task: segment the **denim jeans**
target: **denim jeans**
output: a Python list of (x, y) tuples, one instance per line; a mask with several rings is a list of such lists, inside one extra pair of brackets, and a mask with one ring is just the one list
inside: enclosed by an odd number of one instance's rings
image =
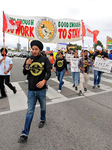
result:
[(72, 74), (73, 84), (74, 82), (75, 86), (78, 86), (79, 76), (79, 72), (71, 72)]
[(28, 90), (28, 99), (27, 101), (28, 107), (26, 115), (25, 125), (24, 126), (24, 130), (22, 131), (22, 135), (28, 135), (30, 130), (32, 120), (34, 115), (35, 107), (37, 100), (37, 98), (40, 104), (40, 117), (41, 115), (40, 120), (44, 121), (45, 119), (46, 121), (46, 89), (44, 90), (36, 91), (32, 91)]
[(57, 89), (61, 90), (62, 89), (62, 85), (65, 83), (62, 81), (65, 73), (65, 69), (61, 71), (57, 71), (57, 76), (59, 83), (59, 88)]
[(101, 78), (103, 72), (95, 70), (94, 71), (94, 84), (95, 86), (99, 84), (100, 84)]
[(90, 69), (91, 73), (93, 69), (93, 66), (91, 66)]

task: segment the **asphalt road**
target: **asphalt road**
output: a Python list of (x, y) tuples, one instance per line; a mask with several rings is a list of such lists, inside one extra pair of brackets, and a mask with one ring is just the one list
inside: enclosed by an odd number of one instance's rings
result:
[(48, 83), (49, 88), (47, 92), (47, 119), (45, 127), (41, 129), (38, 128), (38, 126), (40, 115), (40, 111), (38, 103), (37, 104), (29, 136), (27, 143), (23, 144), (17, 143), (17, 141), (20, 135), (22, 130), (23, 130), (26, 112), (27, 90), (27, 85), (24, 81), (26, 80), (26, 76), (22, 75), (22, 67), (25, 60), (24, 58), (13, 58), (13, 64), (14, 62), (13, 68), (11, 72), (11, 83), (17, 86), (18, 91), (16, 95), (13, 94), (11, 90), (6, 87), (8, 98), (0, 100), (0, 150), (112, 150), (112, 79), (111, 74), (103, 74), (101, 84), (101, 89), (96, 88), (95, 90), (92, 89), (93, 75), (94, 74), (90, 74), (90, 79), (88, 85), (88, 91), (81, 96), (78, 96), (78, 92), (72, 87), (72, 82), (71, 73), (64, 77), (64, 81), (65, 83), (61, 92), (60, 95), (57, 93), (58, 87), (58, 83), (54, 71)]

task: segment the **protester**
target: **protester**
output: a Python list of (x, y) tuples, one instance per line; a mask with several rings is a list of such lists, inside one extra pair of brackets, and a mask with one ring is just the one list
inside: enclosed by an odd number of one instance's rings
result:
[[(89, 59), (90, 57), (93, 62), (93, 56), (94, 54), (92, 50), (89, 51), (90, 55), (89, 53)], [(93, 67), (92, 65), (90, 68), (90, 73), (92, 73)]]
[(109, 57), (110, 60), (112, 60), (112, 50), (110, 50)]
[(46, 53), (44, 52), (46, 51), (42, 51), (41, 54), (43, 56), (47, 57)]
[(42, 48), (43, 50), (43, 45), (40, 41), (36, 40), (34, 40), (29, 44), (31, 44), (32, 52), (33, 52), (33, 56), (31, 56), (28, 58), (26, 60), (24, 64), (23, 73), (24, 75), (28, 74), (28, 102), (27, 100), (28, 107), (26, 115), (25, 126), (24, 124), (24, 129), (21, 134), (20, 139), (17, 141), (20, 143), (26, 142), (28, 138), (29, 133), (32, 121), (34, 115), (35, 107), (37, 100), (37, 98), (40, 104), (40, 122), (38, 126), (40, 128), (44, 127), (46, 120), (46, 81), (50, 78), (51, 74), (51, 67), (50, 62), (47, 57), (42, 56), (41, 54)]
[[(67, 74), (67, 64), (66, 60), (63, 56), (63, 52), (60, 52), (59, 55), (59, 57), (56, 61), (52, 70), (50, 71), (52, 72), (56, 66), (57, 74), (57, 78), (59, 82), (59, 86), (58, 91), (60, 93), (62, 89), (62, 85), (64, 84), (63, 78), (65, 73), (66, 76)], [(66, 73), (65, 71), (66, 69)]]
[[(76, 91), (78, 88), (77, 88), (79, 80), (79, 72), (72, 72), (72, 69), (71, 72), (73, 81), (74, 85), (73, 83), (73, 88), (74, 86)], [(76, 52), (74, 52), (74, 58), (79, 58), (78, 55), (78, 53)], [(78, 66), (77, 65), (77, 67), (78, 67)]]
[[(56, 63), (56, 61), (59, 57), (60, 50), (58, 50), (55, 61)], [(56, 75), (57, 77), (57, 70), (55, 70)]]
[(60, 50), (58, 50), (56, 57), (57, 60), (59, 57)]
[(54, 60), (53, 52), (52, 54), (51, 52), (50, 57), (51, 69), (53, 68)]
[[(96, 57), (104, 58), (104, 60), (109, 58), (108, 53), (106, 53), (102, 51), (102, 47), (101, 46), (97, 46), (96, 48), (96, 52), (93, 57), (93, 68), (94, 66), (95, 68), (94, 63)], [(94, 70), (94, 83), (93, 90), (96, 86), (96, 84), (98, 88), (100, 88), (100, 84), (99, 86), (101, 79), (101, 77), (103, 72), (102, 71)]]
[(85, 80), (84, 87), (84, 91), (87, 91), (87, 85), (89, 78), (89, 69), (92, 65), (93, 64), (92, 61), (88, 56), (88, 51), (86, 50), (84, 50), (84, 57), (82, 57), (79, 61), (78, 66), (80, 70), (80, 76), (79, 91), (79, 96), (83, 95), (82, 94), (83, 86), (84, 79)]
[[(5, 49), (3, 48), (1, 49), (0, 64), (0, 85), (1, 95), (0, 99), (7, 97), (5, 90), (4, 82), (5, 80), (5, 84), (12, 90), (14, 94), (18, 91), (16, 89), (10, 82), (10, 72), (13, 66), (13, 64), (12, 59), (7, 56), (8, 51), (7, 51), (6, 47)], [(4, 63), (6, 65), (6, 69), (4, 71)]]

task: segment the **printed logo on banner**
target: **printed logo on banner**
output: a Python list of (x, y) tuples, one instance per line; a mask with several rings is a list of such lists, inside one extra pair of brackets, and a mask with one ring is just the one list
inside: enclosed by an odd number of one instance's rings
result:
[(44, 42), (51, 42), (55, 37), (57, 33), (57, 28), (56, 23), (53, 19), (46, 17), (44, 18), (42, 18), (37, 22), (35, 30), (36, 30), (36, 34), (39, 39)]

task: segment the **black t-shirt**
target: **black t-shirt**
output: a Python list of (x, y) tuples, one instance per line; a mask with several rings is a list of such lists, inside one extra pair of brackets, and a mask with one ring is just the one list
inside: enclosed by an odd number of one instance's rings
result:
[(58, 58), (55, 63), (54, 66), (54, 68), (55, 66), (57, 71), (61, 71), (65, 69), (66, 69), (67, 72), (67, 63), (65, 58), (62, 59)]
[(90, 57), (92, 61), (93, 59), (94, 54), (90, 54), (89, 57), (89, 59)]
[(51, 66), (49, 59), (46, 57), (40, 55), (38, 56), (31, 56), (26, 59), (27, 60), (29, 58), (33, 60), (33, 61), (30, 66), (30, 69), (28, 70), (25, 69), (26, 64), (26, 60), (23, 66), (24, 67), (23, 69), (23, 73), (24, 75), (28, 74), (28, 89), (30, 90), (39, 91), (37, 90), (42, 90), (46, 88), (46, 85), (44, 85), (41, 89), (36, 87), (36, 85), (38, 82), (43, 80), (44, 79), (45, 79), (46, 74), (47, 70), (50, 70)]
[(57, 54), (56, 57), (57, 60), (59, 58), (59, 54)]
[(101, 53), (97, 52), (93, 55), (93, 60), (95, 60), (95, 57), (105, 58), (103, 57), (109, 58), (108, 54), (102, 51)]

